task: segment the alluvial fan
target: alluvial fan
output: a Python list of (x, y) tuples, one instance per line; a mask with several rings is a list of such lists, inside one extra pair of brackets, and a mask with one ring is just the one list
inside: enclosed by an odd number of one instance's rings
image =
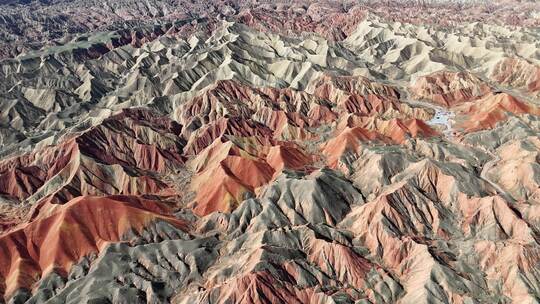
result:
[(0, 4), (0, 303), (456, 303), (540, 303), (540, 2), (507, 0), (489, 1), (364, 1), (153, 0), (8, 0)]

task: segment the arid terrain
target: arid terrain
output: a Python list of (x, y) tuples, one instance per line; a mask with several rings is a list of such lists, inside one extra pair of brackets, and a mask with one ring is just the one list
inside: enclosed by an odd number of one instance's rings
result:
[(510, 0), (488, 1), (400, 1), (119, 0), (9, 0), (0, 2), (0, 303), (203, 303), (210, 304), (249, 303), (540, 303), (540, 2)]

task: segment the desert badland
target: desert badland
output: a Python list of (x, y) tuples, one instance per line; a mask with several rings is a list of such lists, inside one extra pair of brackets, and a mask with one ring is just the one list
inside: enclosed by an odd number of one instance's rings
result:
[(0, 303), (540, 303), (540, 4), (534, 1), (336, 1), (60, 0), (10, 0), (0, 3)]

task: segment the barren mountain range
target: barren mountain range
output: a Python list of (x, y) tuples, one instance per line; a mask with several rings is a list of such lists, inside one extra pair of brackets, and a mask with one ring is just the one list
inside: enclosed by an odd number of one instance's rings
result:
[(535, 1), (300, 1), (76, 0), (8, 1), (0, 2), (0, 303), (536, 303), (540, 303), (540, 4)]

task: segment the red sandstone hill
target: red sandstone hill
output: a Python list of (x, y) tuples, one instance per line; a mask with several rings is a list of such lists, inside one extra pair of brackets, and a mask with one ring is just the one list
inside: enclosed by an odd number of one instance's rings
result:
[(479, 98), (491, 91), (490, 87), (480, 79), (472, 74), (464, 71), (460, 72), (455, 72), (443, 71), (433, 73), (429, 75), (420, 77), (415, 81), (410, 90), (413, 94), (412, 98), (419, 99), (425, 99), (441, 106), (450, 107)]
[(158, 202), (146, 200), (134, 197), (121, 196), (99, 197), (86, 196), (76, 198), (63, 205), (47, 204), (41, 207), (39, 213), (34, 220), (27, 224), (22, 224), (0, 235), (0, 250), (2, 257), (0, 261), (0, 291), (4, 297), (8, 297), (18, 288), (31, 288), (34, 283), (54, 270), (65, 275), (69, 272), (70, 268), (84, 257), (90, 254), (98, 254), (109, 242), (119, 242), (129, 233), (137, 234), (153, 222), (160, 221), (165, 221), (180, 229), (187, 230), (187, 223), (174, 218), (167, 214), (168, 210)]
[(524, 114), (540, 115), (540, 107), (528, 104), (507, 93), (500, 93), (496, 94), (490, 94), (476, 101), (465, 104), (457, 108), (456, 110), (469, 116), (467, 120), (462, 122), (461, 125), (467, 132), (472, 132), (484, 129), (489, 129), (494, 127), (498, 123), (505, 120), (511, 114), (519, 115)]
[(540, 95), (540, 66), (530, 63), (523, 59), (515, 58), (504, 58), (498, 62), (491, 73), (490, 78), (499, 83), (505, 86), (523, 89), (528, 92), (536, 96)]

